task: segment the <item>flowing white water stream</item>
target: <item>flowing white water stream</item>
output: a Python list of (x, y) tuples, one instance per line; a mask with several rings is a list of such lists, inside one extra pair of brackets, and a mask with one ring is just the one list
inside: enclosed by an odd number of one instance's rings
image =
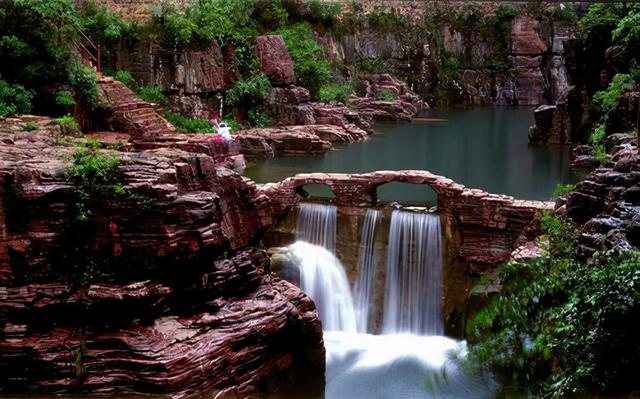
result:
[(295, 236), (297, 241), (303, 241), (326, 248), (332, 253), (335, 253), (337, 214), (337, 207), (333, 205), (329, 205), (310, 203), (301, 203), (299, 206), (299, 213), (297, 218)]
[(358, 260), (358, 272), (355, 284), (353, 289), (354, 303), (356, 315), (357, 331), (363, 333), (370, 332), (369, 320), (373, 309), (374, 297), (374, 290), (376, 270), (377, 266), (375, 254), (375, 235), (376, 229), (380, 216), (380, 211), (369, 209), (365, 216), (361, 232), (360, 249)]
[[(393, 211), (389, 238), (383, 336), (356, 332), (356, 314), (346, 273), (339, 260), (326, 248), (335, 248), (336, 207), (302, 203), (296, 230), (296, 238), (313, 241), (316, 245), (303, 241), (298, 241), (289, 247), (299, 268), (301, 288), (315, 301), (323, 325), (326, 351), (326, 399), (412, 398), (493, 398), (498, 385), (489, 378), (468, 376), (459, 364), (466, 355), (466, 343), (441, 336), (443, 329), (441, 312), (442, 272), (440, 224), (438, 215), (400, 211)], [(359, 276), (354, 288), (357, 293), (357, 310), (368, 309), (372, 305), (375, 262), (373, 258), (373, 244), (379, 213), (367, 213), (361, 237), (361, 258), (359, 262)], [(358, 317), (359, 330), (368, 324)]]
[(420, 213), (394, 210), (392, 214), (388, 244), (387, 267), (385, 286), (385, 302), (383, 318), (383, 334), (409, 333), (423, 335), (443, 335), (444, 329), (441, 309), (442, 281), (442, 260), (440, 218), (437, 214)]

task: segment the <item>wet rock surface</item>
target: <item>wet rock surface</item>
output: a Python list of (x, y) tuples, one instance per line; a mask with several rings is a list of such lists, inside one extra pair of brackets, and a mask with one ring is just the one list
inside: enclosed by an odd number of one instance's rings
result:
[(297, 288), (270, 275), (268, 256), (257, 244), (258, 236), (274, 221), (268, 217), (271, 200), (235, 172), (221, 166), (211, 154), (158, 146), (152, 149), (102, 150), (102, 154), (119, 158), (118, 174), (122, 188), (136, 197), (107, 193), (93, 200), (88, 222), (76, 220), (76, 188), (63, 174), (77, 148), (67, 138), (59, 136), (60, 126), (43, 119), (34, 132), (23, 131), (18, 120), (0, 124), (0, 267), (0, 384), (6, 392), (68, 392), (80, 390), (86, 393), (159, 393), (180, 397), (198, 393), (240, 398), (267, 392), (284, 392), (293, 387), (321, 396), (324, 388), (324, 352), (321, 327), (313, 302)]
[[(581, 257), (587, 259), (596, 251), (616, 250), (620, 251), (638, 246), (640, 242), (638, 233), (640, 224), (640, 164), (635, 143), (620, 144), (620, 149), (613, 154), (608, 161), (596, 169), (577, 185), (573, 191), (557, 201), (556, 208), (557, 212), (563, 213), (580, 226), (579, 251)], [(621, 135), (617, 137), (609, 137), (611, 141), (625, 140), (629, 139)]]

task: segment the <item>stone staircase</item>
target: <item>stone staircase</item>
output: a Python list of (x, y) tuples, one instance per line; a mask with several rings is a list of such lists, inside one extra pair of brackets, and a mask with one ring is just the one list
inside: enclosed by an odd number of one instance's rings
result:
[(100, 102), (106, 105), (110, 115), (107, 117), (107, 121), (113, 130), (126, 132), (130, 134), (132, 140), (154, 141), (161, 133), (174, 133), (176, 129), (159, 114), (153, 104), (143, 101), (138, 97), (124, 84), (110, 77), (101, 77), (98, 81), (98, 94)]

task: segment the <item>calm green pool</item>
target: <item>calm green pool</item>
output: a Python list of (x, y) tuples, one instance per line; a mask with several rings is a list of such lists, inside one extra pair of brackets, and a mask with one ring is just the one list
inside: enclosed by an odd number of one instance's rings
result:
[[(420, 117), (447, 119), (441, 123), (379, 123), (374, 126), (375, 134), (366, 142), (352, 144), (322, 156), (279, 158), (267, 160), (246, 170), (245, 175), (260, 183), (278, 181), (298, 173), (325, 172), (358, 173), (382, 170), (419, 169), (446, 176), (471, 188), (478, 188), (495, 193), (502, 193), (525, 199), (548, 200), (557, 184), (575, 182), (577, 177), (570, 167), (570, 148), (566, 146), (532, 147), (528, 145), (527, 132), (533, 121), (532, 108), (478, 108), (469, 110), (446, 112), (425, 111)], [(406, 184), (390, 184), (380, 187), (378, 194), (380, 201), (398, 201), (404, 203), (432, 202), (432, 192), (423, 186), (413, 186)], [(322, 196), (321, 191), (309, 190), (314, 195)]]

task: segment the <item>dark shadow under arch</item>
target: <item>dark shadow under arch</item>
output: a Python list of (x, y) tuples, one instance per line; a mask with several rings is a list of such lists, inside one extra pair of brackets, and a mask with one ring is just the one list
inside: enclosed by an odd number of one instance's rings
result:
[(437, 193), (427, 184), (417, 184), (402, 182), (388, 182), (380, 185), (376, 187), (377, 197), (378, 203), (383, 203), (396, 202), (405, 205), (435, 206), (437, 203)]

